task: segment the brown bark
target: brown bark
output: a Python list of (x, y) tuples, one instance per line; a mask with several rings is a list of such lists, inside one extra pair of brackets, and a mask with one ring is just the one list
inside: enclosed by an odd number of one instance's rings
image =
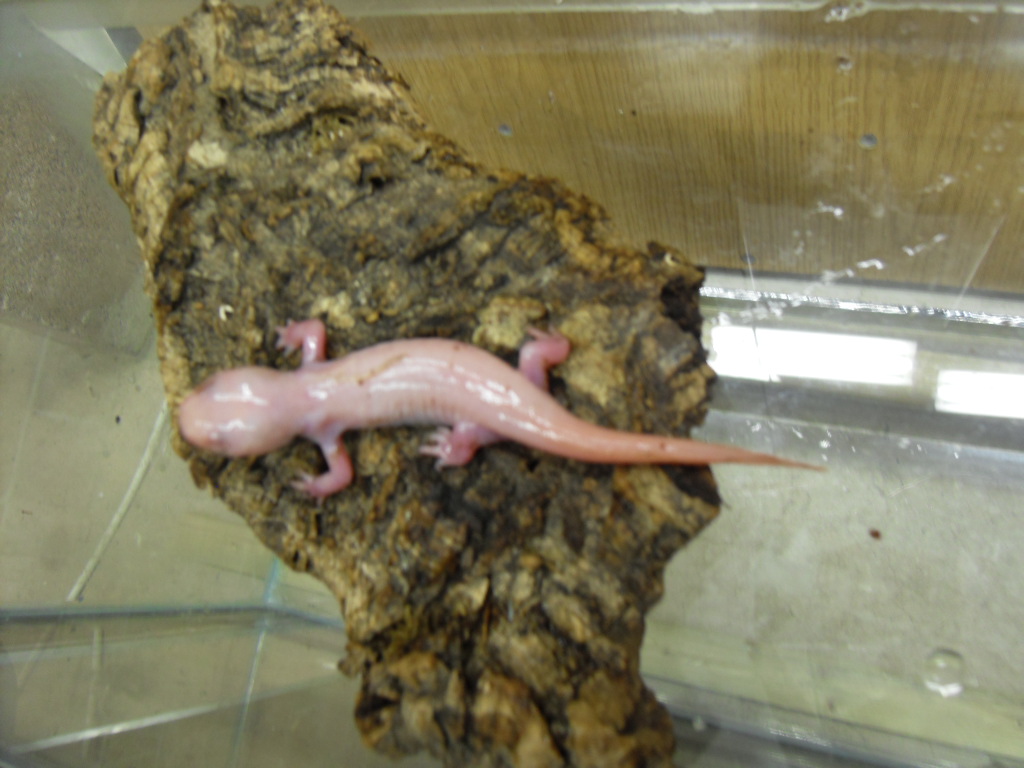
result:
[[(97, 100), (94, 142), (111, 182), (129, 206), (147, 267), (167, 396), (172, 406), (213, 371), (246, 363), (292, 368), (297, 360), (275, 349), (275, 326), (314, 315), (327, 322), (330, 357), (394, 337), (443, 336), (469, 340), (512, 360), (528, 326), (557, 327), (573, 342), (574, 354), (553, 372), (553, 392), (576, 415), (611, 427), (682, 435), (704, 416), (711, 378), (699, 339), (697, 290), (703, 274), (675, 250), (654, 243), (639, 249), (618, 239), (600, 207), (554, 180), (483, 168), (419, 118), (404, 84), (369, 53), (347, 21), (317, 0), (281, 1), (259, 11), (211, 1), (179, 26), (143, 45), (124, 73), (107, 78)], [(451, 766), (668, 766), (673, 745), (670, 717), (643, 684), (637, 667), (645, 613), (662, 593), (662, 570), (669, 557), (717, 514), (717, 487), (705, 468), (611, 467), (572, 462), (503, 443), (484, 449), (468, 467), (439, 472), (416, 452), (425, 435), (421, 429), (388, 428), (347, 436), (357, 469), (354, 485), (319, 506), (289, 486), (298, 473), (322, 467), (317, 448), (304, 440), (261, 458), (232, 460), (195, 451), (175, 435), (175, 448), (189, 461), (194, 479), (226, 501), (288, 565), (322, 579), (340, 600), (350, 645), (341, 669), (364, 680), (355, 716), (368, 743), (398, 755), (426, 749)]]

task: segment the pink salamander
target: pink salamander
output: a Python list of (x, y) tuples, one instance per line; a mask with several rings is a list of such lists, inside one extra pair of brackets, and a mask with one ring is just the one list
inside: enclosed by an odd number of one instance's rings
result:
[(303, 350), (301, 367), (291, 373), (263, 367), (242, 367), (214, 374), (183, 400), (179, 412), (180, 434), (195, 447), (234, 457), (259, 455), (285, 446), (298, 435), (319, 443), (329, 469), (319, 476), (303, 476), (296, 487), (320, 499), (348, 487), (353, 477), (353, 465), (340, 438), (345, 431), (386, 425), (451, 424), (434, 432), (419, 452), (436, 458), (438, 468), (468, 464), (479, 447), (501, 440), (513, 440), (542, 451), (586, 462), (625, 464), (704, 464), (732, 462), (814, 468), (805, 464), (738, 448), (686, 439), (618, 431), (591, 424), (571, 415), (547, 391), (547, 369), (564, 361), (571, 350), (567, 338), (531, 329), (532, 339), (521, 348), (518, 371), (485, 350), (457, 341), (426, 338), (383, 343), (325, 362), (325, 328), (320, 320), (309, 320), (279, 329), (279, 347)]

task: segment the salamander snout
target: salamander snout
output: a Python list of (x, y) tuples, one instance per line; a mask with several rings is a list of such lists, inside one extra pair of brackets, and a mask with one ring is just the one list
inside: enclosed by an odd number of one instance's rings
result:
[(179, 407), (178, 418), (179, 429), (183, 438), (195, 447), (233, 457), (260, 455), (276, 449), (288, 443), (295, 433), (282, 417), (282, 408), (275, 398), (278, 372), (262, 368), (240, 368), (217, 373), (207, 379), (188, 395)]

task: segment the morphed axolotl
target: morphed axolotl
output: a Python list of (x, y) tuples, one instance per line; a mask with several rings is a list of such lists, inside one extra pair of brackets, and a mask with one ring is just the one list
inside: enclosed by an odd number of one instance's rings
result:
[(318, 476), (304, 475), (295, 486), (319, 499), (342, 490), (352, 482), (354, 468), (340, 437), (347, 430), (397, 425), (448, 425), (433, 432), (419, 453), (436, 458), (438, 468), (467, 464), (481, 446), (510, 439), (530, 447), (567, 458), (594, 463), (703, 465), (728, 462), (819, 469), (810, 465), (736, 447), (681, 438), (613, 430), (581, 420), (570, 413), (548, 393), (547, 371), (567, 359), (571, 346), (563, 335), (530, 329), (531, 339), (520, 350), (518, 370), (479, 347), (453, 340), (421, 338), (384, 342), (329, 361), (325, 360), (326, 334), (322, 321), (314, 319), (279, 327), (279, 347), (302, 350), (302, 365), (294, 372), (263, 367), (243, 367), (215, 373), (182, 401), (178, 416), (181, 434), (192, 446), (233, 457), (261, 455), (284, 446), (300, 435), (319, 444), (329, 469)]

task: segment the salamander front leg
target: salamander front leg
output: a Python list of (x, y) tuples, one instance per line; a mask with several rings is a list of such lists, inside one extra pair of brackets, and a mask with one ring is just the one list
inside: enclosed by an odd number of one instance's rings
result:
[(354, 472), (351, 460), (341, 440), (340, 434), (336, 434), (332, 439), (321, 442), (320, 446), (328, 466), (328, 472), (315, 476), (304, 474), (292, 485), (297, 489), (306, 493), (318, 499), (322, 499), (346, 488), (352, 481)]
[(314, 362), (320, 362), (325, 359), (326, 345), (326, 331), (323, 322), (317, 318), (299, 322), (291, 321), (285, 326), (276, 328), (278, 336), (277, 347), (289, 351), (302, 348), (302, 366)]

